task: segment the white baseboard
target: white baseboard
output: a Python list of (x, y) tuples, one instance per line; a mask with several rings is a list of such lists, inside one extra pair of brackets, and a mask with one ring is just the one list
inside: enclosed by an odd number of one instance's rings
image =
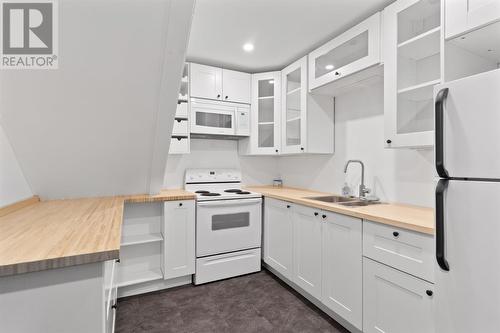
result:
[(189, 275), (180, 277), (166, 280), (158, 280), (122, 287), (118, 288), (118, 298), (136, 295), (151, 292), (160, 290), (167, 289), (192, 283), (192, 275)]

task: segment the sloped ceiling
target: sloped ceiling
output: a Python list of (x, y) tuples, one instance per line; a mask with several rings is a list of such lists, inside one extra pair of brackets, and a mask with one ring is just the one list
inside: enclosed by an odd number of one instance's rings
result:
[(156, 192), (162, 183), (183, 63), (192, 19), (194, 0), (67, 0), (59, 2), (60, 13), (59, 30), (59, 70), (18, 70), (2, 71), (0, 79), (0, 120), (26, 177), (34, 193), (46, 199)]

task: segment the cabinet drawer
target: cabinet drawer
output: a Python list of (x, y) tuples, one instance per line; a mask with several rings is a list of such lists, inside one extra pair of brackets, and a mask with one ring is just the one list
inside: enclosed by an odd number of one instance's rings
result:
[(190, 149), (190, 140), (188, 136), (181, 136), (177, 137), (173, 136), (171, 139), (169, 154), (185, 154), (189, 153)]
[(430, 282), (434, 282), (434, 237), (429, 235), (368, 221), (364, 221), (363, 228), (363, 255), (408, 273), (422, 278)]
[(187, 118), (176, 118), (174, 121), (173, 129), (172, 134), (175, 135), (177, 134), (186, 135), (188, 134), (188, 122)]
[(240, 275), (261, 271), (261, 248), (246, 250), (201, 258), (196, 259), (196, 273), (194, 279), (195, 285), (218, 280)]
[[(363, 262), (363, 333), (431, 333), (435, 333), (433, 309), (434, 295), (433, 285), (430, 283), (364, 257)], [(439, 332), (443, 333), (452, 333), (450, 332)]]
[(187, 117), (188, 115), (188, 103), (186, 103), (182, 102), (184, 103), (179, 103), (177, 104), (176, 113), (176, 117)]

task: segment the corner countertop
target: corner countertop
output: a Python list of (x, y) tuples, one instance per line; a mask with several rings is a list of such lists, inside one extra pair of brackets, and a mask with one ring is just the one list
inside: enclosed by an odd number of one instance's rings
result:
[(274, 198), (329, 211), (394, 226), (427, 234), (434, 235), (434, 210), (431, 208), (416, 206), (393, 203), (385, 203), (359, 207), (348, 207), (333, 203), (329, 203), (308, 199), (306, 197), (329, 195), (333, 194), (304, 189), (285, 187), (280, 188), (271, 186), (247, 186), (246, 188), (252, 191), (260, 193), (265, 197)]
[(121, 241), (121, 228), (123, 220), (123, 210), (125, 202), (150, 202), (180, 200), (194, 200), (196, 194), (182, 190), (162, 190), (158, 195), (138, 195), (60, 200), (36, 201), (0, 217), (0, 277), (30, 272), (109, 260), (118, 259)]

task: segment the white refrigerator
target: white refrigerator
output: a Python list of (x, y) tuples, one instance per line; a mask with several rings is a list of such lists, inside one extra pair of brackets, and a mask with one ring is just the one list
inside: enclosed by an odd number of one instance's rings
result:
[(500, 333), (500, 69), (435, 86), (435, 157), (436, 169), (440, 178), (436, 188), (436, 287), (435, 297), (436, 333)]

